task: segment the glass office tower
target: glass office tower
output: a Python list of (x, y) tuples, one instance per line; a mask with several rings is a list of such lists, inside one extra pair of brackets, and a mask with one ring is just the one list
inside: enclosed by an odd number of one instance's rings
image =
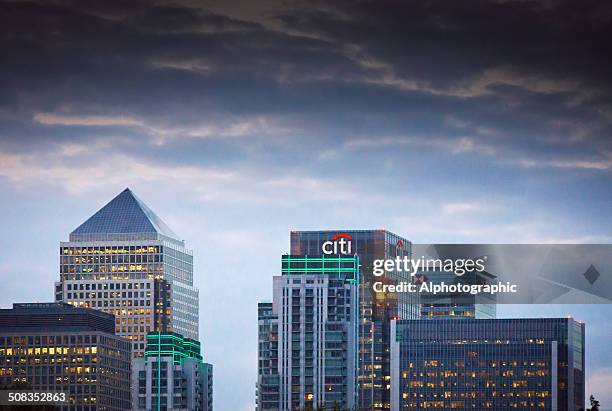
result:
[(68, 242), (60, 243), (60, 281), (55, 283), (55, 299), (77, 306), (93, 308), (114, 314), (116, 318), (116, 333), (133, 341), (133, 355), (141, 356), (144, 352), (147, 333), (152, 331), (177, 332), (189, 338), (198, 339), (198, 291), (193, 285), (193, 254), (172, 230), (129, 189), (126, 189), (72, 232)]
[[(480, 293), (479, 294), (453, 293), (441, 293), (434, 295), (426, 293), (420, 293), (421, 305), (421, 319), (463, 319), (468, 318), (489, 319), (496, 318), (496, 307), (497, 299), (496, 295)], [(416, 278), (420, 281), (436, 284), (444, 283), (449, 284), (459, 283), (473, 285), (480, 285), (491, 284), (495, 282), (496, 277), (488, 272), (479, 272), (467, 273), (459, 277), (454, 272), (433, 271), (420, 273)]]
[[(114, 316), (97, 310), (78, 308), (63, 303), (24, 303), (13, 305), (13, 309), (0, 309), (0, 387), (7, 387), (48, 392), (67, 393), (66, 402), (49, 408), (65, 411), (73, 410), (88, 411), (125, 411), (131, 408), (130, 380), (131, 376), (131, 345), (129, 341), (115, 335)], [(33, 409), (36, 407), (10, 407), (5, 409)]]
[(291, 254), (306, 254), (311, 255), (320, 254), (324, 243), (343, 235), (351, 238), (351, 252), (359, 256), (361, 267), (361, 278), (359, 284), (359, 337), (358, 406), (358, 410), (385, 410), (390, 408), (390, 322), (393, 318), (408, 319), (418, 318), (420, 314), (418, 295), (414, 293), (375, 293), (372, 286), (375, 281), (382, 281), (387, 284), (393, 284), (403, 281), (411, 281), (410, 275), (404, 272), (394, 272), (384, 277), (374, 277), (373, 272), (373, 260), (378, 259), (386, 259), (406, 256), (410, 257), (409, 241), (386, 230), (319, 231), (294, 231), (290, 232), (291, 242)]
[(541, 319), (465, 319), (461, 321), (442, 319), (392, 322), (392, 411), (433, 409), (478, 410), (553, 410), (576, 411), (584, 409), (585, 384), (584, 353), (585, 325), (570, 318), (545, 318)]

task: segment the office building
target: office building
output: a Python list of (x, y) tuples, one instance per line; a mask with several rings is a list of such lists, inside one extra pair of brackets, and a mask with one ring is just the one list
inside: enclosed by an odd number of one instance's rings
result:
[(552, 410), (576, 411), (583, 409), (585, 392), (584, 349), (585, 330), (584, 325), (571, 319), (467, 319), (455, 321), (445, 319), (393, 321), (391, 328), (394, 336), (391, 349), (392, 371), (392, 410), (454, 409), (459, 410)]
[[(421, 319), (463, 319), (467, 318), (488, 319), (496, 318), (496, 306), (497, 300), (496, 295), (484, 293), (473, 294), (465, 293), (447, 293), (441, 292), (434, 295), (424, 293), (420, 293), (421, 305)], [(494, 284), (496, 277), (486, 271), (480, 272), (466, 273), (461, 276), (457, 276), (454, 272), (434, 271), (418, 273), (416, 277), (416, 282), (421, 282), (426, 281), (435, 284), (445, 283), (446, 284), (453, 284), (458, 283), (472, 285), (479, 285)]]
[(282, 275), (273, 278), (273, 304), (263, 303), (259, 305), (259, 360), (257, 394), (257, 411), (269, 410), (286, 411), (326, 408), (353, 409), (357, 395), (358, 340), (358, 312), (359, 256), (321, 255), (284, 255), (282, 259)]
[(192, 253), (172, 230), (130, 190), (126, 189), (108, 203), (71, 233), (68, 242), (60, 243), (60, 281), (55, 283), (55, 299), (77, 306), (93, 308), (114, 314), (116, 319), (116, 333), (133, 341), (133, 354), (140, 357), (145, 351), (145, 336), (151, 331), (176, 332), (193, 339), (198, 339), (198, 291), (193, 285), (193, 260)]
[(373, 282), (382, 281), (386, 284), (396, 284), (403, 281), (411, 281), (410, 275), (404, 272), (392, 272), (382, 277), (374, 277), (373, 272), (373, 261), (377, 259), (393, 259), (397, 257), (411, 257), (409, 241), (386, 230), (349, 230), (347, 231), (294, 231), (290, 232), (291, 242), (291, 254), (315, 255), (321, 253), (322, 249), (340, 238), (350, 241), (350, 254), (358, 255), (361, 266), (361, 278), (359, 284), (359, 337), (358, 410), (388, 410), (390, 406), (390, 365), (389, 348), (391, 340), (389, 324), (392, 318), (407, 319), (419, 318), (420, 314), (418, 293), (378, 293), (373, 291)]
[(68, 393), (68, 402), (58, 409), (76, 411), (123, 411), (131, 408), (130, 377), (131, 343), (115, 334), (115, 320), (113, 315), (89, 309), (79, 308), (60, 303), (32, 303), (28, 304), (14, 304), (12, 309), (0, 309), (0, 386), (29, 388), (33, 390)]
[(134, 359), (132, 386), (133, 394), (133, 410), (161, 410), (213, 411), (213, 365), (203, 362), (199, 342), (182, 336), (176, 333), (166, 333), (156, 332), (147, 334), (147, 343), (144, 357)]

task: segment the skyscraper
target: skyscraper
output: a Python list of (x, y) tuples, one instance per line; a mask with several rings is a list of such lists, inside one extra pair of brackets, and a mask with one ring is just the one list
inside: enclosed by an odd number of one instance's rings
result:
[(543, 318), (539, 319), (465, 319), (459, 322), (446, 319), (392, 321), (392, 411), (436, 409), (477, 410), (556, 410), (577, 411), (584, 408), (585, 386), (584, 352), (585, 325), (570, 318)]
[(373, 272), (373, 261), (377, 259), (392, 259), (398, 257), (411, 256), (408, 240), (386, 230), (375, 230), (321, 231), (292, 231), (290, 235), (291, 239), (291, 254), (301, 254), (312, 255), (321, 254), (323, 247), (341, 237), (351, 242), (349, 254), (357, 254), (361, 265), (361, 276), (359, 284), (359, 322), (358, 337), (359, 341), (358, 410), (385, 410), (390, 408), (390, 322), (393, 318), (408, 319), (418, 318), (420, 314), (418, 296), (414, 293), (377, 293), (372, 289), (373, 282), (382, 281), (386, 284), (395, 284), (402, 281), (411, 282), (410, 275), (404, 272), (393, 272), (383, 277), (374, 277)]
[(198, 291), (193, 285), (193, 260), (192, 253), (172, 230), (129, 189), (125, 189), (70, 234), (69, 241), (60, 243), (60, 281), (55, 283), (55, 299), (77, 306), (95, 308), (115, 315), (117, 335), (124, 336), (133, 342), (133, 354), (140, 357), (144, 352), (147, 333), (152, 331), (177, 332), (189, 338), (198, 340)]
[(282, 275), (274, 277), (273, 304), (263, 303), (259, 305), (259, 356), (257, 394), (257, 411), (269, 410), (282, 411), (326, 409), (353, 409), (357, 395), (357, 350), (359, 259), (355, 256), (299, 255), (285, 255), (282, 259)]
[(131, 401), (130, 385), (131, 345), (129, 341), (115, 335), (114, 316), (97, 310), (78, 308), (63, 303), (26, 303), (13, 305), (13, 309), (0, 309), (0, 386), (19, 386), (32, 390), (67, 394), (65, 400), (58, 406), (60, 410), (119, 411), (130, 409)]

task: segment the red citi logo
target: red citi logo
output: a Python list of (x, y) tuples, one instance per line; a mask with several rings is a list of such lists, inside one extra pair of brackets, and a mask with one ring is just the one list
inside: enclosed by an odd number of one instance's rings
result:
[(352, 254), (352, 238), (350, 235), (343, 233), (339, 233), (334, 236), (330, 241), (327, 241), (322, 244), (322, 252), (327, 255), (334, 254)]

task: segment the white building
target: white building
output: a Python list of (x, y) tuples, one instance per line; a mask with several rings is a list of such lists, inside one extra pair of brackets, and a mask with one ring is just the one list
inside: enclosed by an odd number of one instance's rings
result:
[(200, 343), (175, 333), (150, 333), (147, 337), (147, 346), (144, 357), (134, 359), (132, 370), (132, 398), (133, 410), (144, 411), (157, 410), (213, 411), (213, 365), (203, 362), (200, 352)]
[[(261, 311), (260, 316), (265, 314), (267, 323), (276, 322), (276, 326), (278, 344), (265, 344), (260, 350), (257, 409), (261, 411), (277, 406), (279, 411), (290, 411), (296, 409), (316, 409), (323, 406), (330, 410), (336, 407), (352, 409), (356, 405), (358, 360), (357, 349), (359, 263), (357, 257), (313, 256), (290, 256), (283, 256), (283, 275), (274, 277), (272, 313)], [(260, 342), (265, 342), (268, 337), (260, 335)], [(260, 332), (268, 333), (269, 329), (260, 327)], [(278, 391), (278, 404), (272, 397)], [(270, 369), (271, 364), (277, 365), (275, 370)], [(278, 387), (273, 387), (274, 381), (278, 381)], [(269, 352), (264, 347), (274, 347)]]

